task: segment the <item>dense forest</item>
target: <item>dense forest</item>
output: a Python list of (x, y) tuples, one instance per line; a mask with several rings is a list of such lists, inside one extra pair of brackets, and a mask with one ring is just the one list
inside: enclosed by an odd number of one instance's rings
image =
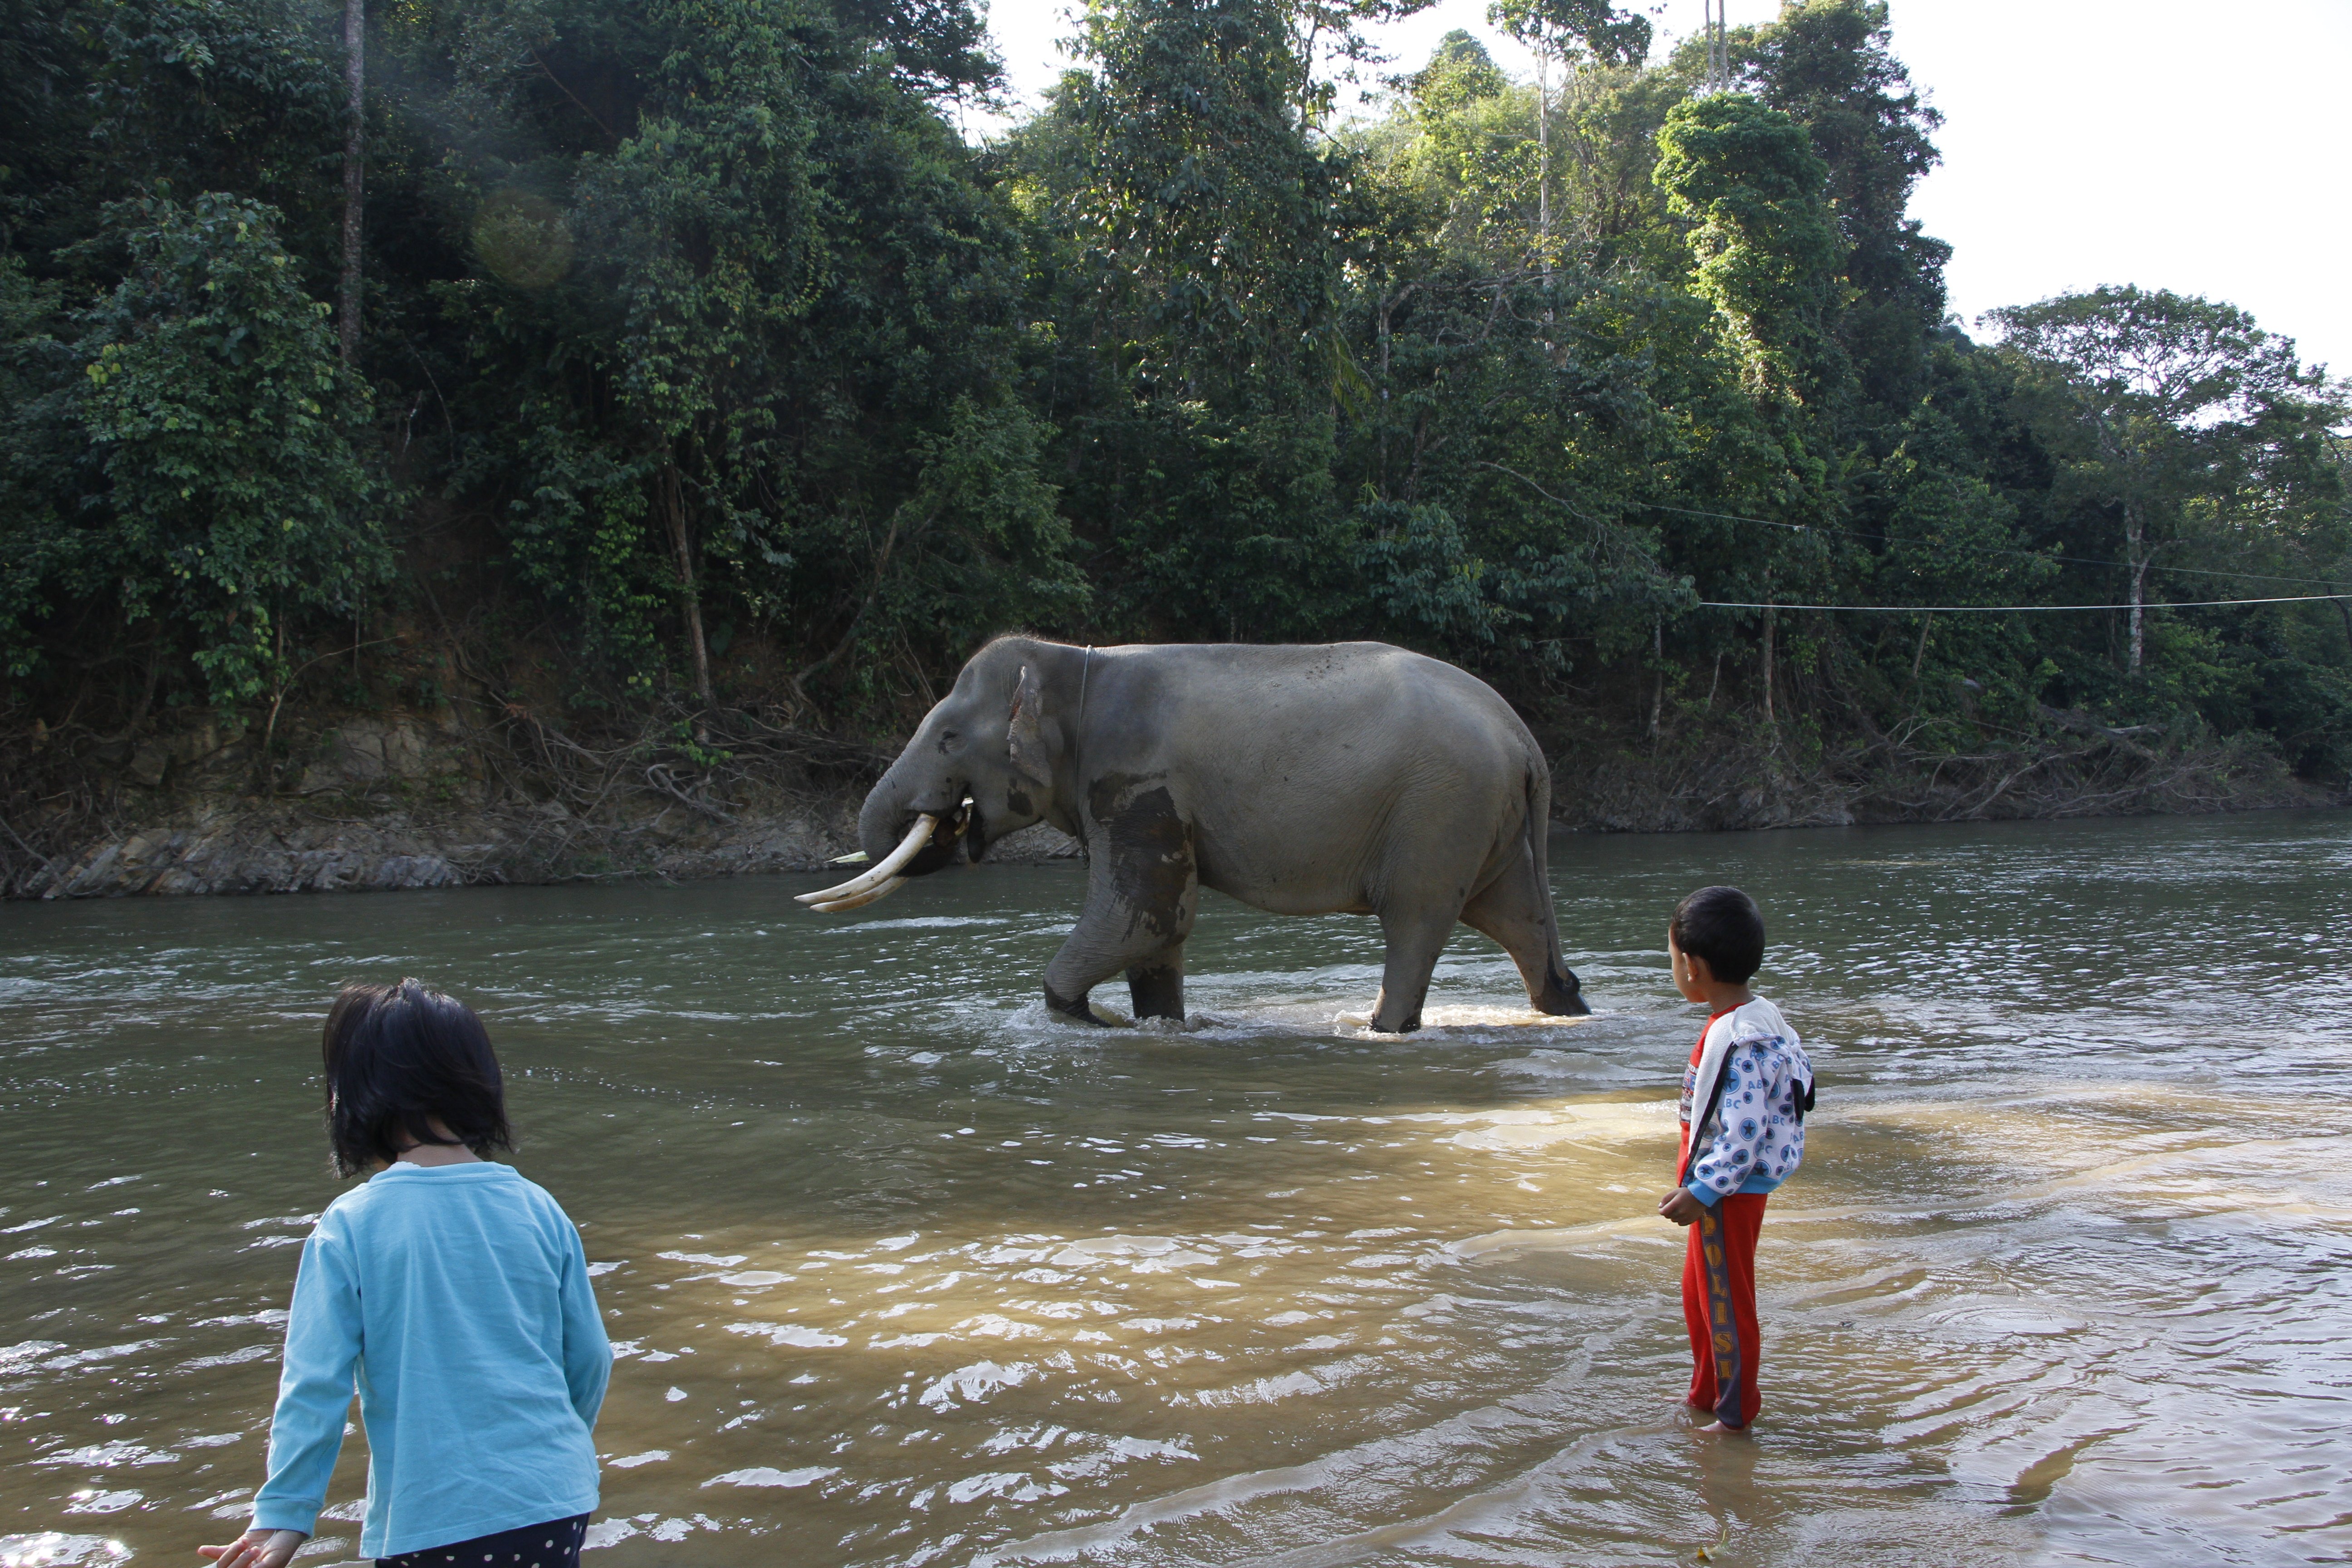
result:
[[(473, 750), (448, 798), (607, 818), (638, 797), (723, 821), (752, 776), (849, 790), (987, 635), (1015, 626), (1083, 641), (1389, 638), (1482, 673), (1529, 716), (1585, 821), (1647, 826), (2231, 804), (2231, 779), (2337, 794), (2352, 772), (2352, 597), (2346, 389), (2228, 303), (2123, 284), (1957, 321), (1947, 315), (1944, 246), (1905, 214), (1937, 130), (1873, 0), (1790, 0), (1774, 24), (1669, 48), (1607, 0), (1511, 0), (1496, 16), (1546, 60), (1542, 84), (1511, 78), (1462, 32), (1424, 62), (1381, 62), (1362, 29), (1426, 0), (1094, 0), (1075, 21), (1081, 65), (1008, 133), (973, 144), (957, 125), (1003, 85), (979, 13), (962, 0), (0, 0), (0, 865), (11, 891), (56, 890), (64, 859), (196, 783), (254, 803), (305, 795), (306, 759), (350, 715), (419, 714)], [(1343, 114), (1342, 78), (1381, 89)]]

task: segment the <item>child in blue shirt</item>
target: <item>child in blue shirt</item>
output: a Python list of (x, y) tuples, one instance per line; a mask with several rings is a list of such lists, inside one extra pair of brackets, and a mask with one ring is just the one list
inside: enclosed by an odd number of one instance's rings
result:
[(511, 1146), (499, 1067), (480, 1019), (464, 1005), (409, 979), (396, 985), (347, 986), (333, 1006), (323, 1037), (330, 1136), (338, 1173), (376, 1173), (327, 1208), (305, 1245), (292, 1300), (265, 1485), (256, 1499), (252, 1527), (235, 1543), (199, 1548), (221, 1568), (284, 1568), (316, 1525), (356, 1384), (371, 1457), (361, 1554), (403, 1568), (450, 1561), (574, 1568), (599, 1485), (591, 1432), (610, 1376), (611, 1358), (577, 1231), (547, 1192), (485, 1155)]

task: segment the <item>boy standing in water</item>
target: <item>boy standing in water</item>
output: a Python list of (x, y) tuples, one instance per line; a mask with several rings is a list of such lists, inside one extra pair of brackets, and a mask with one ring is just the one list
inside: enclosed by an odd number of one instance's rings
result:
[(1687, 1404), (1717, 1417), (1706, 1431), (1744, 1431), (1761, 1407), (1757, 1378), (1761, 1342), (1754, 1294), (1754, 1254), (1768, 1194), (1798, 1168), (1803, 1151), (1802, 1115), (1814, 1104), (1813, 1074), (1798, 1036), (1770, 1001), (1755, 996), (1747, 984), (1759, 967), (1764, 949), (1764, 924), (1755, 901), (1735, 888), (1711, 885), (1687, 895), (1672, 914), (1667, 935), (1674, 981), (1685, 999), (1709, 1007), (1708, 1024), (1693, 1048), (1683, 1081), (1678, 1185), (1660, 1201), (1660, 1215), (1691, 1230), (1683, 1279), (1684, 1309), (1696, 1365)]

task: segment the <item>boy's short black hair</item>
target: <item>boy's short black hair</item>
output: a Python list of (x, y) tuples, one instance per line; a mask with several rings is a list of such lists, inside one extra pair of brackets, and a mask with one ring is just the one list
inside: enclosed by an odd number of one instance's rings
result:
[(1685, 954), (1705, 959), (1716, 981), (1739, 984), (1751, 978), (1760, 966), (1765, 946), (1765, 932), (1762, 916), (1753, 899), (1737, 888), (1717, 885), (1700, 888), (1678, 903), (1669, 925), (1674, 944)]
[[(412, 978), (394, 984), (353, 984), (344, 987), (329, 1015), (323, 1037), (327, 1117), (333, 1161), (339, 1174), (352, 1175), (394, 1160), (412, 1144), (463, 1145), (485, 1159), (494, 1149), (512, 1149), (499, 1068), (481, 1020), (468, 1006)], [(441, 1137), (431, 1127), (436, 1119), (452, 1136)]]

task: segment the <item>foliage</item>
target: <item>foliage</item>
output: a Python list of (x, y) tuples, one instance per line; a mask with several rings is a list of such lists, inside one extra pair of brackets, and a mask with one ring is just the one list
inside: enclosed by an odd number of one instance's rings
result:
[(1756, 387), (1815, 402), (1838, 388), (1842, 366), (1828, 329), (1840, 302), (1843, 250), (1822, 195), (1828, 168), (1813, 152), (1805, 129), (1790, 117), (1743, 95), (1721, 94), (1676, 104), (1658, 135), (1660, 156), (1654, 175), (1673, 215), (1688, 222), (1696, 291), (1727, 317)]
[[(973, 180), (968, 153), (915, 93), (985, 89), (994, 69), (962, 45), (967, 27), (936, 6), (912, 14), (918, 47), (877, 55), (861, 31), (900, 13), (814, 14), (778, 0), (662, 4), (617, 17), (600, 4), (508, 12), (501, 43), (480, 18), (418, 40), (413, 58), (506, 132), (469, 149), (479, 180), (444, 197), (472, 242), (465, 271), (433, 290), (443, 318), (464, 335), (474, 431), (457, 452), (456, 483), (505, 499), (507, 535), (522, 578), (576, 618), (589, 658), (582, 696), (611, 683), (649, 691), (697, 665), (718, 627), (790, 627), (793, 642), (832, 647), (801, 673), (871, 668), (848, 652), (894, 659), (909, 645), (936, 662), (974, 598), (1013, 618), (1038, 616), (1084, 598), (1062, 553), (1066, 530), (1027, 518), (1045, 489), (1026, 415), (1011, 404), (1019, 262), (1008, 215)], [(926, 550), (1004, 563), (1005, 576), (965, 583), (914, 571), (903, 521), (919, 510)], [(545, 101), (546, 59), (558, 60), (569, 100)], [(681, 610), (688, 659), (668, 656)]]
[[(297, 285), (268, 207), (215, 194), (184, 206), (156, 197), (112, 208), (108, 226), (130, 259), (130, 271), (110, 293), (75, 317), (81, 335), (68, 351), (86, 384), (52, 389), (39, 412), (79, 426), (89, 444), (85, 465), (24, 476), (52, 505), (13, 524), (7, 550), (18, 575), (61, 595), (102, 589), (131, 625), (154, 617), (170, 637), (184, 640), (213, 702), (255, 698), (280, 678), (287, 662), (286, 625), (309, 611), (349, 618), (389, 565), (377, 527), (377, 489), (357, 455), (368, 410), (365, 390), (337, 360), (320, 307)], [(23, 650), (28, 626), (18, 619), (4, 628)]]
[(1357, 395), (1361, 378), (1338, 327), (1343, 269), (1361, 223), (1346, 162), (1310, 147), (1292, 87), (1302, 69), (1285, 10), (1269, 0), (1143, 0), (1089, 12), (1082, 46), (1096, 69), (1068, 80), (1047, 114), (1008, 150), (1020, 197), (1034, 216), (1034, 247), (1052, 260), (1032, 309), (1055, 323), (1045, 368), (1046, 414), (1061, 436), (1072, 515), (1093, 524), (1102, 618), (1121, 633), (1166, 637), (1306, 636), (1328, 594), (1341, 547), (1329, 466), (1334, 400)]
[(1604, 65), (1639, 66), (1649, 51), (1653, 27), (1645, 18), (1623, 14), (1607, 0), (1497, 0), (1490, 7), (1490, 18), (1514, 37), (1542, 49), (1579, 48)]
[(2105, 511), (2116, 517), (2132, 610), (2126, 669), (2137, 675), (2144, 663), (2143, 600), (2148, 574), (2160, 552), (2192, 543), (2212, 543), (2246, 512), (2274, 513), (2278, 500), (2333, 478), (2324, 460), (2326, 430), (2347, 412), (2315, 373), (2303, 372), (2291, 343), (2270, 338), (2242, 310), (2199, 299), (2125, 286), (1993, 311), (2005, 351), (2018, 357), (2034, 419), (2061, 465), (2055, 504), (2095, 516)]
[(2231, 735), (2334, 785), (2352, 775), (2352, 602), (2200, 605), (2352, 589), (2346, 394), (2231, 306), (2150, 289), (2110, 288), (1996, 312), (1988, 345), (1945, 320), (1945, 247), (1907, 214), (1940, 122), (1904, 70), (1884, 0), (1797, 0), (1728, 39), (1734, 91), (1706, 92), (1697, 41), (1654, 58), (1646, 16), (1598, 0), (1504, 0), (1493, 16), (1561, 67), (1545, 97), (1454, 32), (1367, 117), (1341, 120), (1339, 88), (1379, 62), (1369, 32), (1422, 0), (1092, 0), (1078, 18), (1080, 66), (1005, 137), (971, 146), (953, 121), (1002, 86), (970, 0), (404, 0), (369, 16), (364, 340), (345, 366), (323, 321), (341, 261), (343, 59), (337, 15), (298, 0), (0, 0), (0, 706), (126, 736), (172, 701), (274, 707), (330, 647), (344, 701), (471, 700), (529, 727), (604, 713), (613, 734), (664, 734), (697, 767), (761, 726), (897, 731), (981, 638), (1012, 626), (1079, 638), (1398, 639), (1479, 669), (1538, 719), (1665, 746), (1676, 723), (1738, 727), (1777, 767), (1809, 767), (1840, 734), (1962, 759), (2141, 733)]
[(1907, 405), (1923, 389), (1927, 336), (1939, 325), (1946, 307), (1942, 270), (1950, 250), (1906, 214), (1910, 190), (1940, 160), (1931, 138), (1943, 117), (1922, 102), (1891, 48), (1887, 5), (1881, 0), (1809, 0), (1786, 6), (1778, 19), (1743, 40), (1746, 71), (1760, 101), (1801, 122), (1827, 169), (1825, 193), (1844, 247), (1843, 270), (1850, 292), (1836, 327), (1841, 342), (1855, 368), (1862, 396), (1891, 412)]

